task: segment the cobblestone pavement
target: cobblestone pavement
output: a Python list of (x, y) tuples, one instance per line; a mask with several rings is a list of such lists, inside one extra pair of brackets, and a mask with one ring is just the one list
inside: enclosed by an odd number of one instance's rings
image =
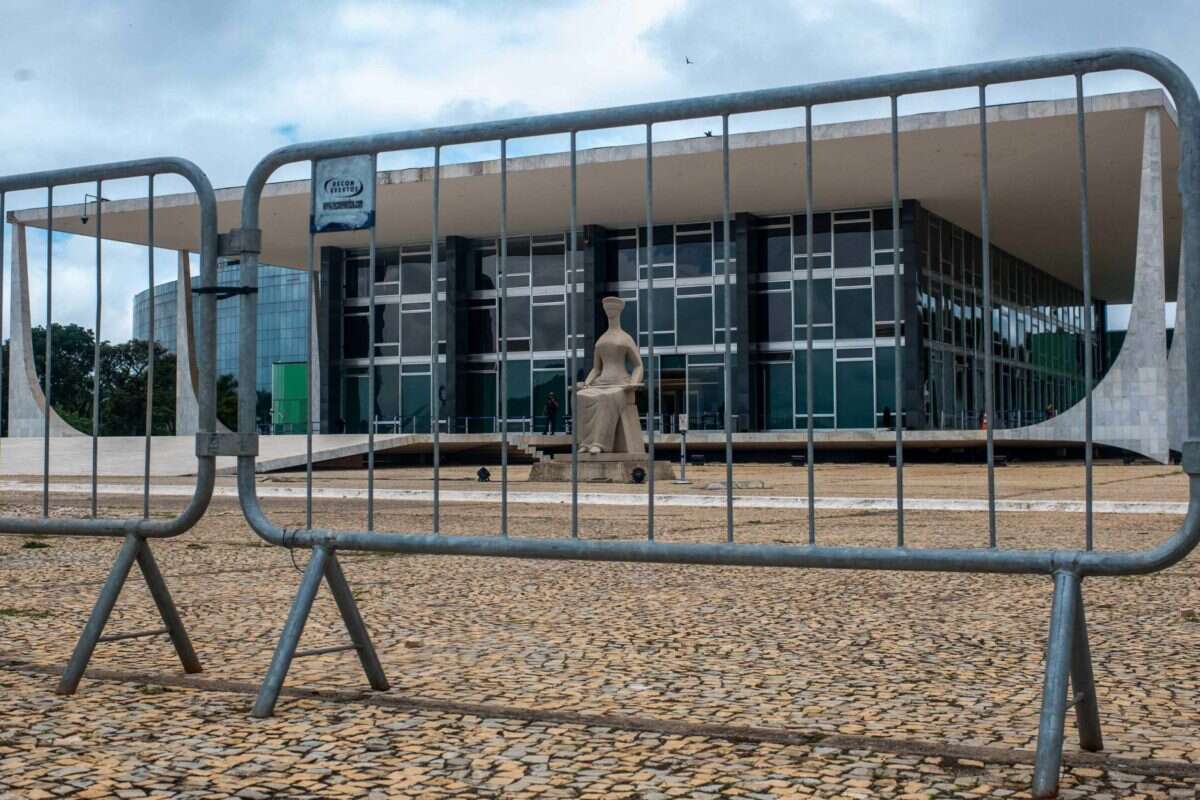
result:
[[(342, 561), (394, 688), (369, 695), (352, 652), (297, 660), (273, 720), (252, 720), (247, 713), (295, 591), (306, 554), (263, 546), (245, 527), (234, 503), (219, 501), (194, 532), (154, 547), (206, 671), (184, 677), (165, 637), (101, 644), (78, 696), (59, 698), (52, 689), (118, 546), (99, 540), (0, 538), (0, 797), (277, 796), (706, 796), (937, 797), (1021, 796), (1029, 785), (1050, 594), (1048, 579), (689, 567), (342, 554)], [(1069, 720), (1064, 796), (1196, 797), (1200, 783), (1200, 574), (1195, 556), (1165, 573), (1145, 578), (1088, 581), (1085, 591), (1106, 745), (1102, 755), (1078, 753)], [(1001, 514), (1003, 546), (1066, 546), (1082, 539), (1079, 515)], [(983, 514), (909, 514), (909, 541), (915, 546), (985, 544)], [(829, 511), (817, 519), (820, 541), (883, 545), (894, 536), (892, 514)], [(1101, 515), (1096, 519), (1100, 547), (1147, 548), (1172, 533), (1178, 517)], [(802, 542), (808, 534), (793, 511), (747, 510), (738, 514), (739, 541)], [(660, 537), (666, 540), (719, 540), (722, 510), (661, 509)], [(631, 539), (644, 531), (644, 510), (595, 506), (580, 510), (583, 536)], [(107, 629), (116, 632), (158, 627), (157, 614), (135, 571)], [(562, 535), (567, 509), (512, 506), (512, 535)], [(303, 638), (304, 648), (341, 644), (346, 640), (332, 600), (323, 590)], [(495, 506), (460, 504), (442, 509), (448, 533), (495, 530)], [(376, 509), (379, 529), (416, 530), (428, 527), (429, 507), (393, 504)], [(361, 503), (324, 502), (316, 509), (320, 524), (361, 525)], [(281, 524), (303, 521), (299, 504), (274, 502), (267, 508)], [(31, 512), (37, 498), (5, 496), (0, 513)], [(61, 498), (56, 513), (82, 515), (87, 498)], [(108, 514), (136, 514), (140, 501), (125, 497)]]

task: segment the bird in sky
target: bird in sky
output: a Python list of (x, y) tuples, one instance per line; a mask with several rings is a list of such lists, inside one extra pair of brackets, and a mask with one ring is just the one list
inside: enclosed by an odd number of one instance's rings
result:
[(688, 65), (692, 65), (696, 62), (693, 62), (690, 58), (685, 55), (685, 64)]

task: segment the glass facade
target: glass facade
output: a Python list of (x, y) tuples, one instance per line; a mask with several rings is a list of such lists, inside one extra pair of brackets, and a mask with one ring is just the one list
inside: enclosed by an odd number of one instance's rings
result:
[[(992, 246), (990, 250), (993, 306), (992, 313), (993, 387), (998, 428), (1033, 424), (1074, 405), (1084, 396), (1084, 314), (1092, 314), (1093, 364), (1101, 369), (1102, 307), (1086, 307), (1081, 291)], [(982, 250), (979, 238), (928, 212), (920, 217), (919, 230), (921, 270), (917, 309), (923, 336), (921, 379), (926, 417), (935, 428), (979, 428), (984, 411), (985, 336), (982, 294)]]
[[(305, 359), (305, 300), (308, 288), (307, 274), (295, 269), (263, 265), (259, 268), (257, 367), (257, 391), (269, 394), (271, 390), (272, 365), (277, 362), (299, 361)], [(238, 297), (217, 300), (217, 375), (238, 375)], [(176, 281), (154, 286), (156, 339), (168, 352), (176, 353)], [(133, 337), (140, 340), (148, 337), (148, 307), (150, 292), (146, 290), (135, 296), (133, 311)], [(222, 261), (218, 267), (218, 285), (235, 286), (240, 282), (240, 265), (235, 261)]]
[(894, 410), (894, 331), (892, 213), (890, 208), (849, 210), (813, 214), (811, 310), (809, 304), (806, 214), (760, 219), (755, 227), (756, 263), (751, 290), (754, 337), (753, 372), (757, 387), (756, 429), (806, 429), (808, 422), (806, 383), (808, 331), (812, 330), (813, 407), (811, 411), (814, 429), (878, 428)]
[(446, 347), (446, 262), (440, 259), (435, 272), (431, 267), (431, 253), (428, 245), (377, 249), (374, 275), (376, 300), (373, 343), (371, 339), (370, 300), (370, 260), (368, 251), (348, 251), (344, 263), (342, 336), (344, 365), (341, 414), (347, 432), (366, 432), (370, 406), (369, 351), (373, 346), (375, 357), (374, 417), (379, 432), (429, 432), (431, 423), (430, 396), (434, 360), (431, 356), (431, 275), (437, 274), (439, 333), (439, 363), (443, 364)]
[[(979, 239), (909, 201), (902, 206), (901, 247), (895, 248), (891, 208), (844, 209), (814, 214), (811, 232), (804, 213), (766, 217), (738, 216), (726, 266), (721, 221), (657, 225), (651, 238), (645, 228), (605, 229), (594, 244), (581, 244), (573, 275), (564, 234), (512, 237), (507, 241), (507, 299), (500, 298), (498, 241), (473, 239), (466, 244), (460, 293), (447, 309), (444, 262), (437, 265), (441, 352), (446, 353), (446, 324), (454, 332), (459, 401), (447, 424), (452, 431), (494, 432), (506, 396), (511, 431), (545, 431), (544, 408), (552, 391), (560, 402), (559, 432), (570, 415), (567, 385), (587, 372), (586, 355), (604, 323), (594, 306), (608, 294), (624, 298), (623, 327), (640, 342), (645, 360), (654, 337), (659, 427), (670, 432), (684, 413), (692, 430), (720, 430), (724, 423), (725, 269), (730, 269), (731, 308), (740, 325), (731, 326), (736, 430), (804, 430), (810, 420), (819, 429), (873, 429), (895, 425), (895, 365), (900, 358), (908, 428), (976, 428), (982, 425), (984, 350)], [(364, 251), (345, 251), (341, 414), (349, 431), (364, 431), (373, 412), (379, 431), (429, 431), (432, 360), (429, 350), (430, 267), (428, 245), (377, 250), (375, 336), (370, 337), (368, 259)], [(1104, 319), (1099, 306), (1086, 313), (1078, 290), (993, 246), (995, 426), (1026, 425), (1067, 408), (1083, 395), (1083, 313)], [(573, 281), (576, 300), (578, 376), (567, 375), (566, 287)], [(368, 398), (367, 361), (372, 346), (376, 357), (375, 397)], [(502, 326), (508, 354), (507, 375), (501, 387), (499, 346)], [(809, 331), (812, 337), (812, 409), (807, 401)], [(651, 274), (654, 280), (654, 325), (651, 331), (648, 311)], [(901, 319), (897, 321), (893, 297), (899, 279)], [(811, 238), (813, 255), (811, 288), (806, 253)], [(896, 355), (896, 325), (900, 325), (901, 351)]]

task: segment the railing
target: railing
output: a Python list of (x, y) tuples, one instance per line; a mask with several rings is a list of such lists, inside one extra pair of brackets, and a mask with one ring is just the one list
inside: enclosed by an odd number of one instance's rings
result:
[[(906, 546), (904, 511), (904, 429), (898, 424), (895, 434), (897, 518), (894, 548), (818, 545), (813, 499), (815, 458), (812, 417), (807, 427), (808, 546), (737, 544), (734, 522), (729, 326), (724, 337), (726, 482), (725, 544), (656, 542), (654, 470), (649, 470), (646, 532), (644, 541), (583, 540), (578, 531), (578, 436), (572, 435), (572, 507), (568, 535), (558, 539), (511, 538), (508, 523), (508, 428), (502, 424), (500, 535), (441, 535), (437, 476), (441, 459), (438, 429), (433, 432), (434, 497), (430, 531), (423, 533), (374, 533), (374, 443), (369, 449), (367, 530), (358, 533), (311, 526), (311, 450), (306, 527), (285, 529), (268, 519), (255, 492), (255, 453), (248, 442), (238, 457), (238, 492), (246, 519), (258, 535), (275, 546), (311, 548), (312, 555), (253, 711), (256, 716), (271, 715), (320, 582), (328, 579), (372, 688), (386, 689), (386, 680), (337, 560), (337, 550), (658, 563), (1045, 575), (1053, 578), (1054, 589), (1033, 789), (1037, 797), (1053, 796), (1057, 788), (1066, 711), (1075, 708), (1082, 748), (1101, 750), (1100, 724), (1083, 611), (1081, 585), (1086, 577), (1142, 574), (1164, 569), (1190, 553), (1200, 536), (1200, 402), (1188, 408), (1190, 439), (1184, 446), (1183, 463), (1190, 480), (1190, 509), (1175, 535), (1155, 548), (1132, 552), (1095, 552), (1092, 531), (1092, 380), (1087, 382), (1085, 404), (1086, 535), (1081, 547), (1069, 550), (1013, 550), (1000, 548), (996, 522), (994, 425), (987, 426), (988, 548), (917, 549)], [(1086, 305), (1092, 305), (1083, 80), (1088, 73), (1133, 69), (1159, 80), (1171, 94), (1178, 112), (1181, 142), (1180, 187), (1186, 242), (1200, 243), (1200, 103), (1192, 83), (1174, 63), (1150, 51), (1118, 49), (995, 62), (801, 86), (293, 145), (271, 152), (252, 170), (243, 195), (241, 226), (231, 237), (247, 244), (240, 249), (242, 291), (253, 292), (257, 282), (260, 201), (268, 177), (287, 164), (344, 157), (433, 147), (432, 262), (437, 263), (441, 150), (448, 145), (500, 141), (499, 287), (507, 265), (507, 143), (513, 139), (554, 134), (570, 134), (569, 252), (578, 257), (577, 133), (624, 126), (644, 126), (646, 148), (644, 194), (648, 252), (653, 250), (654, 214), (653, 125), (670, 121), (720, 116), (725, 263), (729, 263), (730, 231), (729, 116), (785, 108), (805, 109), (804, 197), (810, 231), (814, 206), (812, 112), (819, 105), (877, 98), (890, 99), (893, 242), (899, 245), (900, 172), (897, 102), (903, 96), (962, 88), (978, 89), (984, 341), (993, 341), (989, 224), (987, 87), (994, 84), (1067, 76), (1075, 77), (1081, 197), (1082, 284)], [(257, 309), (251, 294), (241, 297), (240, 430), (254, 430)], [(1193, 397), (1200, 396), (1200, 314), (1187, 317), (1188, 385)], [(983, 413), (995, 420), (993, 354), (985, 352)], [(646, 377), (649, 418), (657, 416), (654, 344), (651, 339)], [(900, 358), (895, 359), (895, 419), (905, 419)], [(647, 326), (654, 331), (654, 272), (647, 272)], [(575, 263), (566, 290), (569, 334), (576, 332), (573, 316)], [(894, 258), (894, 314), (901, 319), (900, 258)], [(1188, 246), (1188, 274), (1200, 276), (1200, 247)], [(1185, 286), (1187, 304), (1200, 309), (1200, 283)], [(808, 242), (808, 308), (812, 308), (812, 236)], [(506, 386), (507, 352), (502, 345), (497, 385)], [(806, 375), (812, 376), (812, 326), (808, 326)], [(648, 458), (655, 460), (656, 429), (647, 430)], [(725, 319), (730, 317), (729, 275), (726, 270)], [(1091, 348), (1085, 348), (1085, 375), (1092, 376)], [(813, 384), (806, 383), (807, 408), (813, 408)], [(567, 374), (577, 375), (573, 348)], [(900, 326), (895, 326), (895, 347), (902, 347)], [(435, 303), (431, 331), (438, 330)], [(1068, 680), (1075, 685), (1068, 704)], [(506, 416), (504, 392), (499, 415)]]
[[(186, 672), (198, 672), (202, 669), (151, 550), (149, 540), (177, 536), (192, 528), (205, 513), (212, 495), (215, 475), (215, 452), (212, 446), (215, 427), (215, 295), (207, 290), (216, 285), (217, 223), (215, 195), (207, 177), (194, 163), (178, 158), (156, 158), (0, 177), (0, 279), (3, 272), (5, 194), (19, 190), (45, 189), (47, 230), (46, 267), (46, 328), (43, 382), (42, 504), (40, 517), (0, 517), (0, 534), (118, 537), (124, 541), (56, 690), (64, 695), (74, 693), (97, 643), (164, 634), (169, 635)], [(150, 517), (150, 487), (154, 393), (155, 343), (148, 343), (142, 515), (136, 518), (106, 518), (99, 516), (98, 497), (101, 348), (101, 319), (103, 191), (104, 181), (146, 177), (149, 194), (147, 260), (149, 285), (154, 286), (154, 178), (166, 174), (178, 175), (189, 181), (196, 193), (200, 210), (200, 248), (201, 274), (198, 288), (199, 335), (196, 342), (199, 379), (196, 487), (185, 509), (172, 519)], [(54, 188), (95, 181), (96, 289), (91, 432), (91, 518), (73, 519), (50, 516), (50, 484), (52, 407), (51, 378), (55, 351), (52, 342), (52, 300), (54, 213)], [(112, 609), (135, 561), (148, 585), (166, 627), (142, 632), (102, 635)], [(149, 328), (153, 330), (154, 303), (149, 303)]]

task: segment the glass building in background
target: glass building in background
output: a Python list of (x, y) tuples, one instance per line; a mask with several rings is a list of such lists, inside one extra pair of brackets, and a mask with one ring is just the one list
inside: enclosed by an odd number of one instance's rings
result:
[[(503, 382), (511, 431), (542, 431), (548, 423), (543, 413), (551, 391), (560, 400), (559, 432), (569, 415), (568, 296), (574, 296), (576, 381), (590, 369), (593, 343), (606, 326), (599, 300), (613, 294), (626, 300), (622, 324), (642, 345), (644, 360), (654, 337), (659, 428), (670, 431), (686, 413), (690, 429), (722, 430), (724, 410), (725, 271), (729, 269), (734, 417), (736, 431), (804, 430), (810, 417), (819, 429), (873, 429), (895, 424), (895, 359), (901, 360), (905, 426), (915, 429), (961, 429), (982, 427), (985, 348), (981, 287), (982, 261), (979, 239), (909, 200), (902, 205), (900, 255), (900, 320), (894, 310), (895, 256), (891, 207), (835, 210), (814, 214), (811, 235), (804, 213), (773, 216), (736, 215), (732, 222), (729, 264), (724, 261), (723, 225), (714, 219), (656, 225), (648, 257), (646, 228), (581, 227), (578, 252), (571, 259), (567, 233), (509, 237), (505, 297), (501, 298), (497, 240), (451, 238), (439, 244), (439, 264), (431, 265), (429, 244), (378, 248), (372, 277), (366, 250), (322, 247), (322, 297), (320, 314), (329, 334), (323, 343), (322, 429), (332, 432), (363, 432), (373, 419), (379, 432), (429, 432), (431, 388), (436, 388), (445, 431), (495, 432), (501, 412), (501, 330), (507, 346), (508, 369)], [(994, 380), (997, 427), (1025, 426), (1069, 407), (1083, 394), (1083, 315), (1093, 315), (1097, 366), (1105, 364), (1103, 303), (1085, 309), (1080, 292), (1034, 266), (992, 246)], [(812, 333), (813, 408), (806, 404), (807, 338)], [(438, 367), (431, 354), (431, 303), (438, 302)], [(368, 314), (371, 279), (377, 295), (373, 342)], [(654, 279), (654, 319), (651, 331), (647, 300), (651, 271)], [(809, 308), (807, 251), (812, 236), (812, 302)], [(371, 347), (375, 356), (374, 399), (368, 374)], [(899, 323), (902, 337), (898, 355), (894, 335)]]
[[(278, 362), (302, 361), (305, 357), (305, 300), (308, 290), (307, 275), (302, 271), (262, 265), (259, 269), (257, 367), (257, 391), (270, 394), (272, 378), (272, 365)], [(238, 297), (217, 300), (217, 374), (236, 377), (238, 370)], [(155, 318), (155, 340), (169, 352), (176, 353), (176, 280), (154, 286)], [(135, 295), (133, 306), (133, 339), (149, 339), (149, 312), (150, 290)], [(223, 286), (235, 286), (241, 281), (238, 261), (221, 261), (218, 267), (218, 283)]]

